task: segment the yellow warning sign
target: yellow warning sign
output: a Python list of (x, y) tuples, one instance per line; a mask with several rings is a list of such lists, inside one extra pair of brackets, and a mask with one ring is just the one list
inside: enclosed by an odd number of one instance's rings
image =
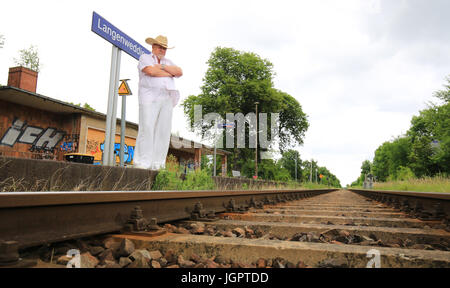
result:
[(121, 83), (118, 89), (118, 94), (122, 96), (127, 95), (132, 95), (131, 91), (126, 81), (130, 79), (125, 79), (127, 80), (121, 80), (120, 79)]

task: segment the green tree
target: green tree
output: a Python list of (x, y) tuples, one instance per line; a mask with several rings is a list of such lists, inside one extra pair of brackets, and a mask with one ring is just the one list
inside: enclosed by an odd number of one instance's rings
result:
[[(271, 159), (262, 159), (258, 166), (258, 179), (270, 180), (287, 182), (287, 181), (291, 180), (290, 174), (288, 170), (283, 167), (279, 161), (275, 161)], [(249, 178), (253, 177), (255, 171), (254, 168), (254, 160), (249, 159), (243, 164), (241, 174)]]
[(367, 175), (368, 174), (372, 172), (372, 164), (369, 160), (365, 160), (362, 164), (361, 169), (361, 174)]
[[(259, 102), (258, 113), (267, 113), (267, 120), (269, 128), (271, 121), (271, 113), (280, 113), (278, 130), (279, 138), (279, 148), (283, 149), (290, 145), (301, 144), (305, 132), (308, 127), (308, 123), (299, 103), (291, 96), (274, 88), (272, 79), (274, 75), (272, 63), (253, 53), (238, 51), (234, 49), (217, 47), (213, 52), (207, 63), (209, 66), (202, 83), (200, 95), (191, 95), (183, 102), (184, 112), (188, 118), (191, 125), (204, 139), (208, 138), (207, 131), (211, 129), (214, 124), (194, 123), (194, 105), (202, 105), (202, 115), (209, 113), (217, 113), (225, 120), (227, 113), (237, 114), (241, 112), (244, 116), (250, 113), (255, 113), (255, 102)], [(234, 154), (230, 156), (228, 163), (230, 170), (241, 170), (244, 164), (248, 165), (247, 160), (254, 159), (254, 149), (248, 148), (237, 148), (237, 132), (235, 128), (235, 138), (234, 148), (224, 148)], [(250, 128), (247, 124), (244, 138), (245, 147), (249, 147), (249, 134)], [(271, 129), (268, 129), (267, 138), (272, 140)], [(258, 141), (258, 153), (268, 149), (262, 149)], [(224, 142), (226, 138), (222, 137)]]
[(290, 178), (289, 173), (286, 169), (282, 168), (280, 164), (275, 161), (271, 159), (264, 159), (260, 161), (262, 162), (258, 165), (258, 175), (259, 179), (271, 180), (278, 181), (288, 181)]
[(311, 161), (306, 160), (302, 161), (302, 169), (304, 172), (302, 175), (303, 178), (303, 182), (315, 182), (316, 178), (315, 176), (318, 168), (318, 163), (312, 159), (311, 160)]
[(389, 151), (388, 153), (390, 142), (385, 142), (380, 146), (376, 149), (375, 154), (373, 161), (373, 165), (372, 170), (374, 174), (375, 177), (380, 181), (386, 181), (389, 175)]
[(372, 168), (372, 172), (378, 181), (385, 181), (389, 179), (395, 180), (397, 177), (397, 172), (400, 167), (405, 167), (409, 165), (409, 152), (411, 148), (411, 143), (409, 137), (398, 137), (392, 141), (384, 142), (375, 152)]
[[(409, 155), (410, 167), (417, 176), (433, 176), (439, 173), (450, 173), (450, 103), (447, 98), (447, 102), (442, 105), (431, 104), (428, 109), (422, 110), (418, 116), (414, 116), (411, 122), (411, 127), (407, 133), (411, 139), (411, 150)], [(447, 91), (441, 91), (441, 95), (450, 94), (450, 87)]]
[(38, 53), (37, 48), (32, 45), (27, 49), (23, 49), (19, 51), (19, 59), (14, 58), (14, 61), (16, 65), (25, 67), (37, 72), (40, 72), (42, 65), (40, 62), (40, 59)]
[(450, 173), (450, 77), (446, 78), (447, 83), (444, 85), (445, 89), (437, 91), (432, 95), (443, 101), (443, 104), (430, 103), (427, 108), (421, 111), (418, 116), (414, 116), (411, 121), (411, 126), (407, 133), (411, 140), (411, 147), (409, 155), (410, 164), (409, 166), (417, 176), (433, 176), (439, 173)]
[(303, 178), (302, 160), (298, 151), (290, 149), (282, 153), (282, 158), (279, 160), (282, 167), (288, 170), (290, 174), (291, 179), (295, 180), (296, 178), (295, 171), (296, 165), (297, 163), (297, 180), (302, 180), (304, 177)]
[(318, 178), (318, 182), (321, 184), (330, 186), (335, 187), (341, 187), (340, 181), (339, 181), (337, 177), (333, 174), (325, 167), (318, 167), (318, 174), (324, 176), (320, 179), (321, 178)]
[(277, 91), (282, 98), (282, 107), (280, 113), (280, 123), (279, 136), (280, 140), (279, 145), (281, 153), (288, 147), (292, 147), (299, 144), (303, 144), (303, 140), (305, 135), (306, 130), (310, 127), (307, 119), (307, 115), (303, 112), (301, 106), (296, 99), (288, 94), (281, 91)]

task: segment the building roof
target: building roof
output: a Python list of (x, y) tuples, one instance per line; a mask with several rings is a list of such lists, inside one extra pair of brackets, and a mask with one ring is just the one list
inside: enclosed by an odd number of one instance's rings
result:
[[(0, 86), (0, 100), (17, 104), (49, 112), (61, 114), (71, 114), (76, 113), (88, 115), (106, 120), (106, 114), (105, 114), (87, 109), (71, 104), (52, 98), (15, 87), (11, 86)], [(193, 153), (194, 147), (200, 147), (206, 152), (213, 153), (214, 148), (194, 141), (171, 135), (171, 147)], [(138, 128), (138, 124), (126, 120), (127, 126)], [(230, 154), (232, 153), (221, 149), (216, 149), (218, 154)], [(119, 118), (116, 122), (120, 122)]]
[(65, 114), (79, 113), (102, 117), (106, 117), (105, 114), (87, 109), (71, 104), (55, 99), (42, 95), (25, 90), (16, 87), (10, 86), (0, 86), (0, 100), (34, 108), (41, 110), (52, 112), (52, 113)]

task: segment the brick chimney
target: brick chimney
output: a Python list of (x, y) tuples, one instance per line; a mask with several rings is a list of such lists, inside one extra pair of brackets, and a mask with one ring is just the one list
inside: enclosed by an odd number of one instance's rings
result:
[(37, 93), (36, 92), (38, 73), (30, 69), (21, 66), (19, 67), (13, 67), (9, 68), (8, 86), (11, 86), (15, 87), (35, 93)]

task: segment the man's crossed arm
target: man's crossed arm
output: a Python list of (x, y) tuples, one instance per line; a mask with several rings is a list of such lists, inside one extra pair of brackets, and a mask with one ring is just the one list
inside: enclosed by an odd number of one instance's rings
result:
[(154, 77), (179, 77), (183, 75), (182, 70), (180, 67), (176, 66), (170, 66), (166, 65), (163, 70), (161, 64), (156, 64), (152, 66), (147, 66), (141, 70), (148, 75)]

